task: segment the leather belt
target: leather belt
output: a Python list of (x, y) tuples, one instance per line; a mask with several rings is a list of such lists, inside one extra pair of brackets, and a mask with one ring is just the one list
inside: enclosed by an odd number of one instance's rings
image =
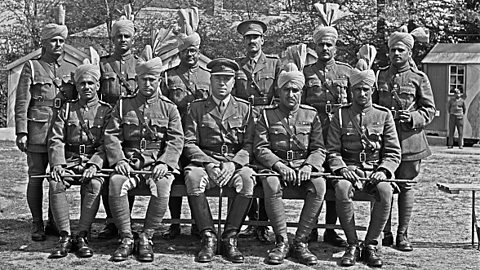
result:
[(226, 154), (231, 153), (235, 153), (239, 151), (240, 149), (241, 148), (237, 145), (233, 144), (221, 144), (223, 145), (206, 146), (205, 149), (214, 153), (218, 153), (223, 155)]
[(81, 155), (86, 154), (94, 154), (96, 149), (97, 148), (93, 145), (77, 144), (67, 144), (66, 143), (65, 148), (66, 151), (76, 153)]
[(150, 149), (156, 149), (160, 150), (161, 149), (162, 141), (152, 141), (144, 139), (140, 139), (142, 140), (125, 140), (122, 144), (123, 147), (126, 148), (133, 148), (140, 149), (140, 151), (142, 151)]
[(255, 96), (251, 95), (253, 96), (248, 97), (248, 101), (252, 106), (265, 105), (269, 105), (268, 97), (259, 97)]
[(30, 101), (30, 106), (45, 106), (52, 107), (58, 109), (61, 107), (63, 102), (61, 98), (58, 98), (58, 97), (52, 100), (45, 100), (42, 95), (38, 97), (34, 98)]
[(357, 152), (352, 152), (343, 150), (342, 153), (342, 158), (345, 160), (352, 161), (360, 163), (367, 162), (378, 162), (379, 160), (379, 151), (376, 151), (372, 153), (368, 153), (368, 155), (365, 151)]
[(308, 152), (306, 151), (300, 150), (296, 151), (292, 150), (274, 150), (273, 152), (279, 157), (288, 161), (296, 160), (300, 159), (304, 159), (308, 156)]

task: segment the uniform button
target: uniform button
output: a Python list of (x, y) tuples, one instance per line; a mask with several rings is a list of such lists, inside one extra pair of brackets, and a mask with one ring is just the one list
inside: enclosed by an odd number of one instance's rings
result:
[(145, 127), (144, 129), (143, 127), (143, 131), (146, 131)]
[(144, 118), (146, 121), (148, 119), (145, 115)]
[(293, 142), (293, 138), (288, 139), (292, 142)]
[(89, 122), (87, 121), (89, 120), (84, 120), (85, 123)]
[(147, 104), (146, 103), (145, 108), (149, 108), (149, 105)]

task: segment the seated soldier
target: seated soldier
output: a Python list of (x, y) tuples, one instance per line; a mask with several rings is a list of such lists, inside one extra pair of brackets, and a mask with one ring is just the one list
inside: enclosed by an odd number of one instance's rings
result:
[(237, 63), (229, 59), (219, 58), (210, 62), (207, 66), (211, 71), (211, 95), (206, 99), (193, 101), (186, 116), (185, 127), (185, 143), (184, 154), (189, 161), (189, 165), (185, 168), (185, 180), (190, 208), (202, 238), (202, 246), (197, 258), (197, 262), (210, 262), (215, 254), (217, 241), (213, 221), (208, 202), (204, 193), (208, 189), (218, 186), (222, 187), (226, 186), (233, 187), (237, 193), (230, 208), (222, 236), (222, 244), (221, 253), (229, 260), (235, 263), (240, 263), (244, 262), (244, 257), (237, 247), (237, 237), (252, 200), (254, 183), (252, 178), (253, 170), (246, 166), (252, 157), (253, 121), (249, 103), (231, 95), (235, 73), (239, 68)]
[[(393, 192), (392, 183), (381, 181), (392, 177), (400, 161), (401, 151), (393, 117), (389, 110), (383, 107), (373, 104), (371, 98), (376, 75), (371, 69), (355, 73), (350, 77), (352, 87), (352, 104), (341, 107), (339, 111), (334, 114), (327, 137), (327, 149), (329, 153), (327, 161), (332, 172), (345, 178), (340, 180), (332, 180), (335, 191), (337, 210), (341, 224), (347, 238), (348, 245), (340, 263), (343, 266), (352, 266), (360, 258), (373, 267), (381, 267), (383, 262), (376, 252), (379, 237), (387, 221), (390, 211)], [(355, 190), (362, 189), (360, 177), (367, 177), (371, 179), (363, 185), (363, 190), (369, 192), (375, 199), (367, 232), (362, 247), (360, 248), (356, 231), (352, 196)]]
[[(95, 175), (104, 165), (105, 156), (103, 144), (104, 127), (111, 110), (110, 105), (99, 100), (97, 96), (99, 85), (100, 70), (98, 66), (89, 64), (83, 64), (76, 69), (74, 77), (75, 83), (79, 96), (79, 100), (73, 103), (67, 103), (58, 112), (48, 136), (48, 144), (49, 158), (52, 168), (49, 188), (50, 204), (54, 218), (61, 236), (58, 244), (48, 258), (58, 258), (65, 257), (73, 248), (73, 243), (75, 243), (76, 254), (80, 257), (91, 257), (94, 253), (88, 245), (87, 238), (88, 233), (99, 207), (100, 194), (104, 179)], [(79, 233), (73, 242), (70, 229), (69, 206), (66, 196), (66, 190), (71, 184), (81, 184), (82, 199), (79, 226)], [(72, 179), (67, 176), (71, 173), (80, 173), (83, 177)]]
[[(144, 226), (140, 234), (136, 249), (138, 261), (149, 262), (154, 261), (153, 244), (152, 239), (156, 229), (159, 228), (168, 204), (171, 186), (174, 179), (174, 173), (178, 173), (178, 162), (183, 146), (183, 134), (179, 112), (174, 104), (159, 92), (160, 74), (162, 67), (162, 61), (157, 57), (152, 59), (148, 52), (152, 52), (146, 48), (143, 56), (144, 60), (138, 62), (136, 68), (138, 91), (136, 96), (120, 100), (114, 108), (105, 132), (105, 150), (110, 165), (114, 167), (115, 173), (110, 176), (109, 191), (109, 202), (113, 217), (121, 238), (121, 243), (112, 256), (112, 261), (124, 261), (134, 252), (134, 245), (128, 199), (127, 200), (128, 191), (138, 187), (148, 187), (152, 193), (147, 209)], [(133, 170), (143, 170), (150, 171), (150, 174), (133, 174)]]
[(325, 160), (326, 153), (323, 141), (321, 124), (316, 110), (311, 106), (299, 104), (305, 80), (303, 73), (298, 70), (295, 64), (288, 64), (280, 74), (278, 80), (279, 95), (280, 103), (275, 108), (268, 108), (264, 110), (256, 126), (254, 141), (254, 151), (256, 160), (262, 164), (265, 168), (264, 172), (278, 173), (280, 176), (270, 176), (262, 178), (265, 200), (265, 207), (276, 237), (276, 246), (268, 254), (266, 262), (270, 264), (281, 264), (289, 252), (289, 245), (287, 233), (286, 215), (282, 198), (283, 194), (283, 185), (296, 186), (305, 191), (306, 196), (292, 248), (292, 255), (302, 263), (308, 265), (313, 265), (317, 263), (317, 257), (309, 251), (307, 242), (311, 231), (316, 227), (318, 216), (321, 210), (325, 192), (325, 178), (312, 176), (312, 171), (319, 172), (323, 171), (322, 165)]

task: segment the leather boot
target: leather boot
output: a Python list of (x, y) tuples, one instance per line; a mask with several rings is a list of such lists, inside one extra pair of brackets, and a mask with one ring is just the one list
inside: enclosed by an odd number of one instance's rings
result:
[(271, 264), (275, 265), (282, 264), (284, 260), (288, 255), (289, 251), (289, 247), (288, 238), (286, 239), (281, 235), (277, 235), (276, 238), (275, 248), (272, 249), (268, 254), (266, 261), (267, 264)]
[(31, 239), (34, 241), (45, 241), (46, 239), (46, 234), (45, 234), (43, 221), (35, 221), (32, 223), (31, 230)]
[(345, 252), (342, 257), (340, 263), (341, 266), (353, 266), (356, 262), (360, 260), (360, 248), (357, 243), (354, 245), (348, 245), (345, 250)]
[(335, 230), (331, 229), (326, 229), (323, 236), (323, 241), (331, 245), (338, 247), (347, 247), (347, 242), (338, 235)]
[(318, 240), (318, 230), (317, 228), (313, 228), (308, 238), (308, 243), (315, 242)]
[(403, 234), (397, 234), (396, 241), (396, 246), (398, 250), (403, 251), (410, 252), (408, 251), (413, 251), (413, 248), (411, 243), (408, 238), (407, 233)]
[(134, 243), (133, 239), (129, 238), (123, 238), (119, 246), (114, 252), (112, 256), (112, 260), (116, 262), (123, 261), (127, 260), (130, 255), (133, 254), (134, 248)]
[(317, 264), (318, 260), (316, 256), (308, 249), (307, 237), (302, 238), (304, 239), (295, 238), (294, 241), (292, 249), (292, 257), (293, 257), (297, 258), (300, 263), (307, 265), (313, 265)]
[(381, 259), (377, 254), (377, 249), (376, 245), (369, 244), (364, 246), (362, 249), (362, 253), (361, 258), (368, 266), (373, 267), (382, 267), (383, 263)]
[(384, 232), (384, 236), (382, 240), (382, 246), (392, 246), (393, 244), (393, 233), (391, 232)]
[[(192, 216), (199, 231), (202, 232), (205, 230), (214, 231), (214, 224), (210, 209), (209, 204), (206, 197), (204, 193), (200, 193), (202, 194), (188, 196), (188, 200), (191, 211)], [(203, 240), (203, 234), (202, 237)]]
[(201, 249), (197, 255), (197, 262), (203, 263), (204, 262), (211, 262), (213, 258), (215, 255), (217, 248), (217, 238), (214, 232), (210, 230), (206, 230), (202, 233), (201, 248)]
[(221, 246), (221, 254), (228, 260), (234, 263), (243, 263), (244, 261), (244, 257), (242, 253), (238, 250), (237, 245), (238, 240), (237, 233), (235, 232), (230, 232), (230, 233), (226, 235), (222, 235)]
[(79, 233), (76, 238), (76, 255), (81, 258), (93, 257), (93, 251), (88, 245), (88, 241), (87, 237), (88, 233), (89, 232), (83, 231)]
[(61, 234), (60, 238), (57, 244), (53, 250), (52, 251), (48, 258), (52, 259), (66, 257), (71, 250), (72, 248), (72, 240), (70, 236), (67, 232), (63, 231), (59, 234)]
[(145, 262), (153, 262), (154, 258), (153, 247), (153, 243), (151, 239), (149, 239), (145, 233), (141, 233), (139, 236), (137, 247), (137, 257), (138, 261)]

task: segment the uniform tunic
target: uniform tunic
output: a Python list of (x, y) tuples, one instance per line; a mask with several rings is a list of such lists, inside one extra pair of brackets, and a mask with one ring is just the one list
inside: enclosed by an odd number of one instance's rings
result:
[(47, 153), (47, 134), (51, 124), (56, 114), (56, 109), (59, 109), (62, 104), (65, 100), (77, 99), (77, 95), (73, 84), (71, 74), (76, 70), (76, 64), (65, 60), (63, 56), (58, 59), (54, 59), (44, 54), (40, 59), (27, 62), (23, 67), (16, 93), (15, 114), (16, 134), (27, 134), (28, 138), (28, 151), (38, 153)]
[[(426, 74), (413, 67), (407, 66), (399, 70), (392, 66), (388, 68), (380, 70), (377, 75), (377, 85), (378, 89), (373, 96), (373, 102), (392, 110), (395, 120), (396, 127), (402, 150), (402, 161), (417, 161), (429, 156), (431, 152), (428, 145), (424, 129), (433, 119), (436, 111), (435, 107), (433, 94), (429, 80)], [(411, 111), (412, 122), (408, 123), (400, 122), (396, 115), (396, 110), (407, 110)]]
[[(101, 74), (99, 95), (102, 100), (112, 105), (113, 106), (121, 96), (126, 96), (134, 94), (136, 90), (135, 76), (136, 76), (135, 68), (138, 58), (131, 53), (124, 55), (119, 55), (115, 54), (101, 58), (100, 63), (100, 68)], [(121, 76), (124, 80), (120, 80)]]

